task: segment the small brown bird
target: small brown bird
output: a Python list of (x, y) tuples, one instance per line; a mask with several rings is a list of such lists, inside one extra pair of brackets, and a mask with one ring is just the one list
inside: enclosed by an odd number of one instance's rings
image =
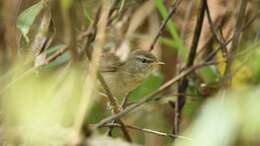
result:
[(125, 62), (121, 62), (118, 60), (120, 59), (115, 56), (114, 57), (109, 55), (106, 57), (102, 59), (100, 71), (109, 87), (112, 93), (115, 97), (122, 97), (129, 93), (129, 92), (133, 90), (145, 79), (146, 75), (150, 73), (155, 65), (161, 64), (165, 64), (164, 63), (159, 61), (151, 52), (142, 50), (138, 50), (131, 53), (127, 60)]

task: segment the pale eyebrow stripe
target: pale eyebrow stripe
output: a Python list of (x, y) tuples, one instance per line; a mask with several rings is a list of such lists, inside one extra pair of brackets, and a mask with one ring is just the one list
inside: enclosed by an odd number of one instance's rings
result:
[(138, 59), (142, 59), (145, 58), (147, 60), (152, 61), (154, 60), (145, 56), (137, 56)]

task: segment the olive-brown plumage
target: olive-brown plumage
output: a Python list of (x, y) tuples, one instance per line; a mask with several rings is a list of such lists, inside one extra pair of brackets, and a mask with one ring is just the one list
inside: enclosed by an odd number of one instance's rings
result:
[[(140, 50), (131, 53), (127, 60), (124, 62), (120, 62), (114, 55), (115, 59), (111, 56), (106, 56), (107, 60), (103, 60), (101, 64), (103, 64), (107, 62), (105, 66), (101, 67), (100, 71), (109, 87), (113, 95), (117, 97), (121, 97), (124, 96), (134, 89), (145, 79), (146, 75), (150, 73), (155, 64), (162, 64), (153, 54), (148, 51)], [(108, 63), (109, 60), (112, 60), (112, 64), (111, 61)]]

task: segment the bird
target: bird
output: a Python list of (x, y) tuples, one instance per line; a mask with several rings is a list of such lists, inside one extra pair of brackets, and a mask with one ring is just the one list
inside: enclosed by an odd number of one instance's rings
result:
[(164, 64), (164, 63), (158, 60), (157, 57), (150, 52), (145, 50), (135, 50), (137, 51), (133, 51), (125, 61), (121, 62), (119, 58), (116, 56), (112, 54), (105, 54), (102, 59), (101, 62), (101, 66), (99, 70), (110, 90), (113, 96), (118, 97), (123, 97), (125, 96), (139, 86), (146, 77), (153, 69), (156, 65)]

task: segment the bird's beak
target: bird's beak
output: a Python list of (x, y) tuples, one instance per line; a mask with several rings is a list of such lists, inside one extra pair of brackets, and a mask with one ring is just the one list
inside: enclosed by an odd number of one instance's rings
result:
[(154, 65), (164, 65), (166, 63), (159, 61), (157, 61), (152, 64)]

